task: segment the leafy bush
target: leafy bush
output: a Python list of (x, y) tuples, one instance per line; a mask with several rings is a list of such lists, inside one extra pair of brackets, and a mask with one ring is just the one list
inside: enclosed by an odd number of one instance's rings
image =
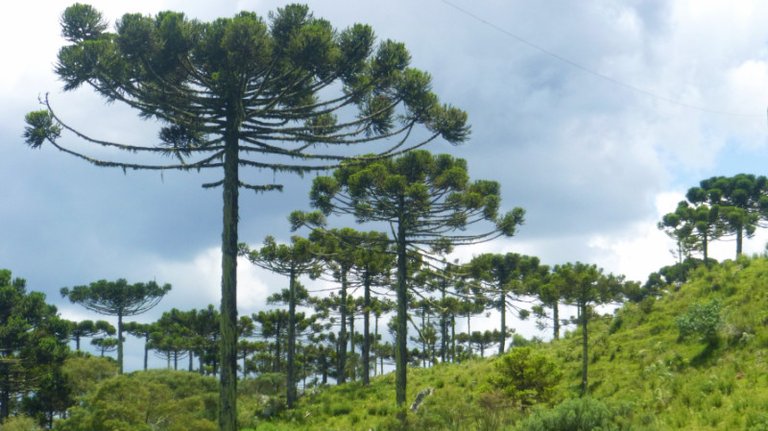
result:
[(495, 374), (491, 377), (490, 381), (493, 386), (501, 391), (521, 407), (526, 407), (538, 403), (551, 401), (555, 393), (555, 388), (561, 377), (560, 368), (556, 362), (544, 353), (535, 350), (530, 347), (518, 347), (511, 350), (506, 354), (500, 357), (495, 368)]
[(42, 431), (35, 420), (29, 417), (25, 416), (15, 416), (7, 419), (0, 428), (3, 431)]
[(215, 431), (216, 393), (216, 379), (201, 376), (194, 373), (153, 370), (117, 376), (106, 380), (84, 397), (80, 406), (71, 409), (70, 418), (56, 423), (55, 429), (62, 431), (77, 431), (81, 430), (100, 431)]
[(705, 304), (698, 303), (691, 306), (686, 314), (679, 316), (676, 320), (680, 338), (682, 340), (692, 336), (698, 336), (700, 340), (712, 345), (717, 344), (717, 333), (721, 323), (721, 315), (720, 317), (721, 306), (718, 300), (714, 299)]
[(615, 413), (610, 410), (604, 403), (590, 398), (568, 399), (552, 409), (537, 411), (519, 424), (518, 429), (528, 431), (608, 431), (619, 430), (614, 421)]

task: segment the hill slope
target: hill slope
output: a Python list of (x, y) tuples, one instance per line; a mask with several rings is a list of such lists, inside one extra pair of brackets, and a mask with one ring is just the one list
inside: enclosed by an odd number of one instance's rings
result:
[[(612, 316), (597, 317), (590, 322), (590, 395), (611, 414), (609, 429), (654, 430), (768, 430), (768, 261), (764, 258), (743, 258), (706, 268), (699, 268), (687, 283), (677, 288), (673, 286), (660, 298), (625, 305)], [(551, 405), (540, 405), (523, 411), (492, 385), (498, 358), (410, 371), (408, 400), (414, 400), (417, 393), (427, 388), (434, 389), (415, 413), (407, 412), (406, 427), (414, 429), (486, 430), (523, 428), (522, 420), (533, 411), (549, 409)], [(260, 422), (256, 430), (365, 430), (402, 429), (394, 403), (394, 383), (392, 374), (375, 378), (368, 389), (354, 383), (326, 389), (304, 397), (297, 408), (270, 421)], [(537, 345), (535, 349), (547, 355), (556, 362), (563, 375), (555, 389), (553, 405), (578, 396), (581, 363), (580, 334), (573, 332), (556, 342)], [(689, 316), (688, 321), (719, 317), (715, 333), (708, 336), (694, 325), (692, 334), (682, 340), (678, 320), (679, 316)]]

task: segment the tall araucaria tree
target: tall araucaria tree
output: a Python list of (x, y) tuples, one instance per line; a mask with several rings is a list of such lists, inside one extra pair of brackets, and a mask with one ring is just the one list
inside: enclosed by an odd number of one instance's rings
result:
[[(47, 141), (60, 150), (98, 166), (143, 170), (220, 170), (223, 178), (203, 187), (223, 187), (221, 374), (219, 425), (222, 431), (236, 430), (237, 309), (236, 304), (236, 271), (239, 188), (258, 191), (281, 190), (281, 184), (246, 184), (240, 177), (240, 168), (300, 173), (327, 168), (352, 157), (355, 147), (373, 142), (379, 157), (391, 156), (422, 146), (439, 137), (454, 143), (467, 139), (466, 113), (438, 102), (427, 73), (409, 67), (410, 56), (403, 44), (388, 40), (377, 44), (371, 27), (359, 24), (337, 32), (328, 21), (314, 17), (305, 5), (291, 5), (278, 9), (267, 21), (252, 12), (241, 12), (233, 17), (204, 22), (189, 19), (182, 13), (162, 12), (153, 17), (127, 13), (117, 23), (115, 33), (109, 32), (101, 14), (89, 5), (75, 4), (63, 13), (62, 32), (69, 44), (60, 50), (55, 71), (64, 82), (64, 90), (74, 90), (86, 83), (109, 102), (122, 102), (136, 110), (141, 117), (158, 121), (162, 126), (156, 145), (131, 145), (96, 139), (64, 122), (46, 98), (44, 110), (27, 114), (26, 142), (35, 149)], [(59, 138), (64, 129), (95, 145), (127, 155), (138, 154), (140, 159), (97, 158), (65, 145)], [(174, 157), (174, 162), (146, 163), (146, 153)]]
[(60, 289), (62, 296), (66, 297), (73, 303), (77, 303), (92, 311), (105, 315), (117, 316), (117, 330), (118, 372), (123, 373), (123, 318), (144, 313), (155, 306), (171, 289), (171, 284), (158, 285), (155, 281), (130, 284), (123, 278), (116, 281), (99, 280), (90, 284)]
[(240, 244), (240, 253), (256, 265), (285, 276), (289, 277), (289, 288), (283, 292), (288, 305), (288, 331), (287, 356), (287, 407), (292, 408), (297, 399), (296, 346), (297, 333), (296, 322), (296, 308), (302, 298), (307, 296), (306, 290), (300, 288), (299, 277), (306, 275), (314, 275), (319, 272), (318, 263), (318, 245), (307, 239), (297, 236), (291, 237), (291, 244), (279, 244), (269, 235), (260, 249), (252, 250), (245, 244)]
[[(433, 155), (423, 150), (416, 150), (394, 159), (381, 160), (366, 164), (345, 163), (330, 176), (315, 178), (311, 192), (311, 204), (326, 214), (351, 214), (360, 222), (389, 223), (393, 235), (397, 258), (397, 307), (396, 330), (396, 401), (399, 406), (405, 402), (407, 380), (406, 373), (407, 357), (408, 264), (410, 252), (423, 256), (448, 252), (455, 246), (477, 243), (506, 235), (513, 235), (517, 226), (523, 222), (524, 210), (517, 208), (503, 215), (499, 214), (500, 198), (500, 187), (497, 182), (485, 180), (470, 182), (465, 161), (448, 155)], [(493, 227), (486, 231), (478, 231), (477, 224), (486, 221)]]

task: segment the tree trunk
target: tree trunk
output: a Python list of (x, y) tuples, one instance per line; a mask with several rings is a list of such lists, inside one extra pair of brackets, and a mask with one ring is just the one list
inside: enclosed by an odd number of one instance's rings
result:
[(558, 303), (559, 302), (555, 301), (552, 306), (553, 311), (554, 329), (554, 339), (557, 340), (559, 339), (560, 324), (559, 315), (559, 310)]
[(221, 336), (220, 347), (220, 366), (219, 427), (220, 431), (237, 431), (236, 389), (237, 385), (237, 268), (239, 197), (239, 174), (238, 131), (243, 113), (236, 106), (240, 105), (236, 101), (234, 106), (230, 106), (230, 111), (227, 116), (230, 120), (225, 137), (223, 197), (222, 267), (220, 332)]
[(736, 255), (737, 257), (741, 255), (742, 253), (743, 232), (743, 228), (741, 226), (737, 229), (736, 246)]
[(145, 344), (144, 349), (143, 364), (143, 368), (145, 372), (148, 368), (148, 346), (150, 333), (145, 333)]
[(363, 314), (363, 343), (362, 350), (363, 374), (362, 379), (365, 386), (369, 385), (370, 379), (370, 346), (371, 342), (370, 337), (370, 307), (371, 303), (370, 294), (370, 274), (366, 271), (363, 282), (364, 283)]
[(444, 278), (441, 283), (441, 306), (440, 315), (441, 343), (440, 350), (441, 362), (445, 363), (447, 359), (448, 327), (448, 322), (447, 313), (445, 309), (446, 291), (446, 286), (447, 282)]
[[(398, 220), (397, 245), (397, 285), (396, 289), (397, 303), (395, 360), (396, 364), (396, 405), (401, 406), (405, 403), (406, 399), (408, 350), (407, 349), (407, 312), (408, 308), (407, 299), (407, 265), (405, 220)], [(404, 213), (404, 199), (401, 197), (400, 201), (401, 213)]]
[(503, 354), (505, 350), (506, 326), (506, 292), (504, 286), (500, 286), (501, 301), (500, 305), (501, 319), (501, 323), (499, 343), (499, 357)]
[(343, 266), (340, 270), (341, 283), (340, 302), (340, 326), (338, 339), (337, 378), (337, 383), (340, 384), (345, 383), (346, 379), (347, 333), (346, 329), (347, 321), (347, 268)]
[(118, 319), (117, 324), (117, 354), (118, 370), (118, 374), (123, 374), (123, 340), (122, 336), (123, 328), (122, 317), (123, 319), (122, 311), (121, 309), (117, 316)]
[(583, 396), (587, 395), (588, 383), (588, 330), (588, 314), (586, 308), (586, 304), (582, 303), (579, 307), (581, 311), (582, 335), (582, 371), (581, 394)]
[(292, 268), (290, 272), (288, 323), (287, 369), (287, 408), (293, 408), (297, 397), (295, 370), (296, 329), (296, 324), (295, 320), (296, 312), (296, 271)]
[[(349, 324), (350, 355), (353, 359), (355, 354), (354, 339), (355, 332), (354, 331), (354, 315), (355, 311), (354, 306), (349, 311), (348, 318)], [(350, 375), (352, 381), (356, 380), (356, 364), (353, 363), (353, 366), (351, 366)]]
[(456, 336), (455, 332), (456, 324), (455, 314), (453, 312), (451, 315), (451, 363), (455, 362), (456, 350)]

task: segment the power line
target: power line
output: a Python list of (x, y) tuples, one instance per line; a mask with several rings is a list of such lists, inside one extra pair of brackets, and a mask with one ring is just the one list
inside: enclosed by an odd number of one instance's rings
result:
[(674, 99), (657, 94), (653, 92), (619, 80), (606, 75), (538, 45), (491, 22), (447, 0), (439, 0), (444, 4), (473, 19), (515, 40), (520, 43), (583, 72), (589, 74), (618, 86), (629, 90), (667, 103), (694, 110), (706, 113), (719, 115), (741, 117), (762, 117), (762, 114), (748, 114), (717, 110), (690, 104)]

